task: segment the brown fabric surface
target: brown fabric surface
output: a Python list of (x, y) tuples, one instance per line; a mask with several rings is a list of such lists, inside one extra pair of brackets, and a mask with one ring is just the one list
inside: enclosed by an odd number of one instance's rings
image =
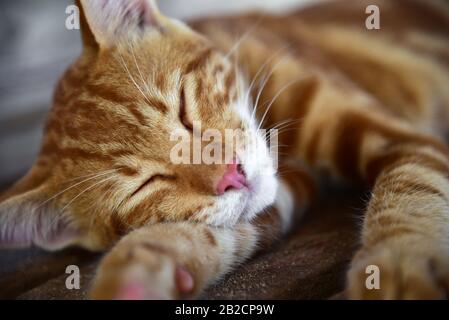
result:
[[(330, 195), (319, 200), (316, 205), (307, 212), (306, 217), (292, 233), (269, 252), (261, 254), (238, 268), (231, 274), (211, 287), (203, 294), (202, 299), (325, 299), (330, 298), (339, 299), (344, 286), (344, 275), (357, 244), (356, 225), (358, 220), (357, 215), (363, 206), (360, 200), (361, 196), (354, 191), (333, 191)], [(0, 251), (0, 298), (37, 299), (86, 299), (89, 286), (95, 272), (100, 256), (80, 249), (71, 249), (55, 253), (49, 253), (34, 249), (26, 250)], [(66, 278), (65, 267), (73, 263), (81, 268), (81, 290), (68, 290), (65, 285)]]

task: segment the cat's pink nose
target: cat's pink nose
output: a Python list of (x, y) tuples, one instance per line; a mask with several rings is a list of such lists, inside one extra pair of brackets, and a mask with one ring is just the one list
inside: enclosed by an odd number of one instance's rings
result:
[(247, 186), (247, 182), (246, 177), (241, 165), (234, 162), (232, 164), (228, 164), (227, 169), (225, 173), (218, 183), (216, 188), (217, 194), (221, 195), (225, 193), (226, 191), (234, 189), (241, 189)]

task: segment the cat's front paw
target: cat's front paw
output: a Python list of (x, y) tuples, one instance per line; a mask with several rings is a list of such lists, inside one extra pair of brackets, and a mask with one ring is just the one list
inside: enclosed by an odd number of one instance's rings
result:
[(189, 298), (194, 290), (194, 281), (190, 272), (184, 267), (176, 263), (176, 260), (170, 252), (162, 247), (149, 243), (141, 243), (117, 247), (105, 257), (100, 266), (90, 292), (90, 297), (93, 299), (110, 300), (109, 299), (132, 300), (155, 300)]
[(447, 299), (449, 291), (449, 251), (438, 249), (436, 245), (425, 240), (417, 240), (399, 244), (398, 243), (386, 244), (369, 249), (362, 249), (358, 252), (353, 260), (348, 276), (347, 296), (351, 299)]

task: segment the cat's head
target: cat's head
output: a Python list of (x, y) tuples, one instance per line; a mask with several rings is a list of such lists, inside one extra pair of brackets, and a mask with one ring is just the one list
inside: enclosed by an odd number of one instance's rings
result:
[[(121, 0), (81, 1), (81, 23), (84, 48), (81, 56), (60, 80), (45, 132), (42, 150), (32, 170), (6, 194), (0, 208), (0, 245), (5, 246), (27, 246), (33, 244), (53, 250), (71, 244), (79, 244), (92, 249), (101, 249), (132, 229), (148, 223), (190, 220), (215, 225), (231, 226), (241, 219), (250, 219), (274, 201), (277, 185), (274, 166), (264, 135), (258, 132), (245, 82), (236, 66), (227, 55), (214, 47), (212, 43), (180, 22), (161, 15), (152, 0)], [(238, 143), (233, 138), (235, 148), (225, 138), (227, 130), (241, 130)], [(209, 163), (207, 155), (216, 160), (218, 150), (222, 150), (221, 163)], [(182, 147), (188, 163), (178, 163)], [(218, 141), (217, 133), (221, 134), (222, 142)]]

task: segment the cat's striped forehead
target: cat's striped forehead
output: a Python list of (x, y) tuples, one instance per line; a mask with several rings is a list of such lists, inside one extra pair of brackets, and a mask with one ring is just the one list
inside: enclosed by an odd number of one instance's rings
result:
[(207, 108), (224, 109), (233, 100), (237, 99), (238, 89), (236, 83), (237, 74), (235, 66), (219, 51), (202, 39), (193, 35), (184, 35), (184, 39), (166, 39), (162, 37), (141, 42), (137, 45), (120, 46), (102, 55), (93, 68), (89, 67), (87, 74), (84, 94), (92, 98), (104, 98), (104, 92), (112, 102), (134, 101), (144, 104), (162, 114), (166, 114), (178, 104), (179, 96), (183, 89), (191, 104), (201, 106), (202, 116), (207, 116)]

